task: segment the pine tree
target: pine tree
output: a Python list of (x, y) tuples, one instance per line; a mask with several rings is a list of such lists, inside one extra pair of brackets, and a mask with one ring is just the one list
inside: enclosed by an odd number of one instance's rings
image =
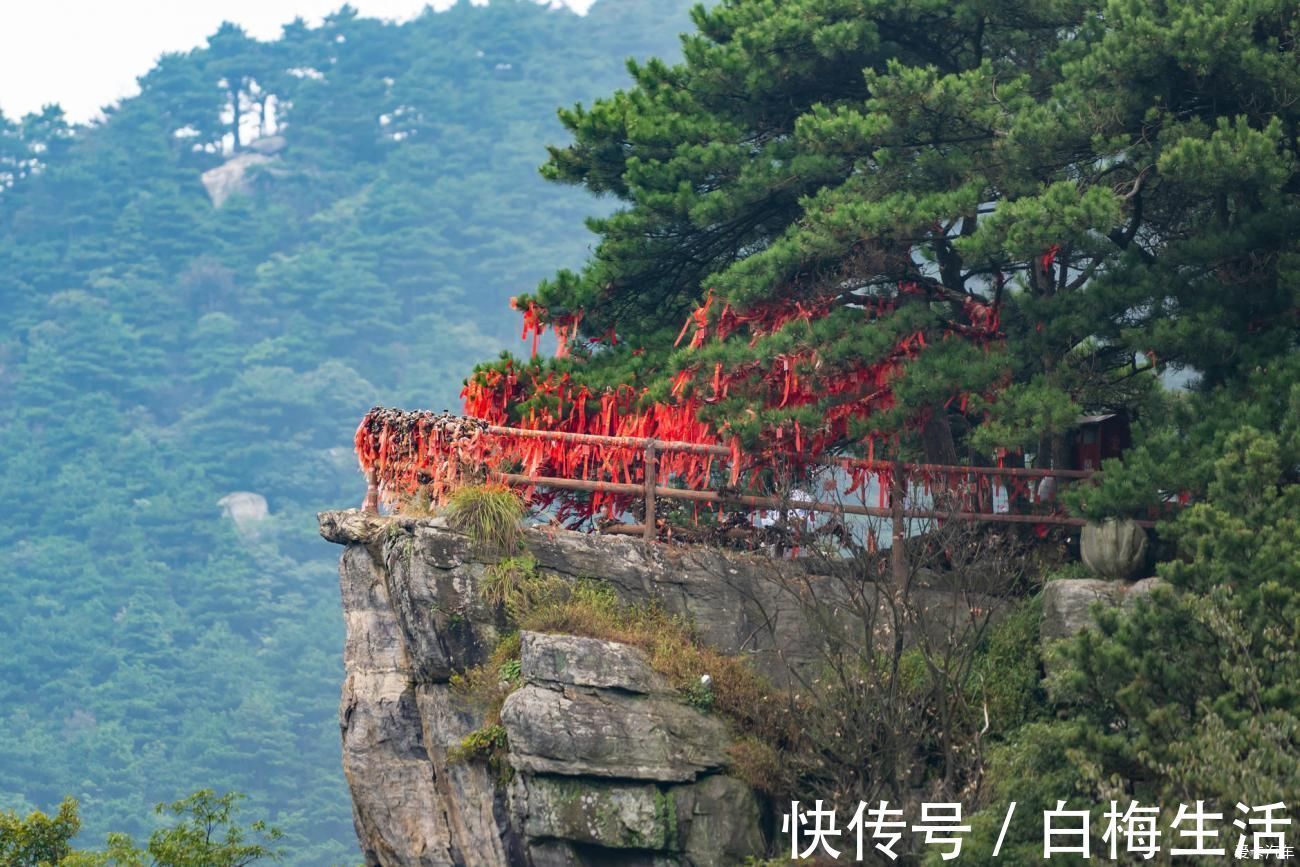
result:
[(1098, 3), (1019, 0), (1010, 3), (729, 0), (696, 13), (683, 64), (634, 64), (635, 87), (561, 113), (573, 142), (552, 149), (545, 176), (618, 199), (616, 213), (588, 222), (601, 241), (580, 271), (562, 271), (519, 302), (528, 332), (554, 326), (564, 343), (559, 360), (542, 363), (507, 359), (480, 369), (467, 389), (470, 407), (503, 406), (514, 421), (573, 427), (558, 408), (578, 393), (617, 394), (622, 412), (640, 418), (653, 406), (685, 406), (719, 438), (733, 437), (766, 456), (864, 449), (878, 436), (900, 435), (905, 451), (941, 461), (986, 461), (994, 448), (1029, 448), (1043, 464), (1063, 462), (1065, 435), (1081, 411), (1138, 410), (1152, 395), (1155, 371), (1172, 367), (1194, 371), (1205, 389), (1234, 386), (1294, 347), (1297, 333), (1295, 133), (1300, 112), (1286, 94), (1297, 72), (1295, 3), (1229, 4)]

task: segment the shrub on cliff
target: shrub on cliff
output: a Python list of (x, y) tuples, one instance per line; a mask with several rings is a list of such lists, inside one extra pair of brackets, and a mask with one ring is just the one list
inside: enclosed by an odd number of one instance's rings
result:
[(1191, 505), (1166, 531), (1178, 546), (1178, 558), (1157, 567), (1168, 585), (1139, 598), (1130, 610), (1098, 610), (1098, 627), (1061, 644), (1061, 665), (1048, 684), (1059, 719), (1035, 721), (1011, 733), (991, 756), (987, 809), (973, 816), (975, 863), (1038, 858), (1042, 852), (1041, 825), (1030, 819), (1011, 826), (999, 861), (988, 859), (1010, 800), (1036, 814), (1065, 798), (1076, 809), (1092, 809), (1094, 829), (1105, 828), (1104, 812), (1112, 799), (1161, 808), (1160, 826), (1167, 827), (1178, 804), (1204, 800), (1232, 821), (1234, 804), (1294, 803), (1300, 788), (1300, 690), (1295, 677), (1300, 668), (1300, 488), (1286, 480), (1298, 465), (1283, 436), (1243, 428), (1226, 436), (1223, 453), (1211, 468), (1207, 502)]
[(521, 538), (521, 521), (525, 514), (524, 504), (516, 493), (504, 485), (492, 484), (463, 485), (451, 494), (445, 512), (449, 525), (454, 529), (466, 533), (479, 551), (509, 556), (516, 550)]

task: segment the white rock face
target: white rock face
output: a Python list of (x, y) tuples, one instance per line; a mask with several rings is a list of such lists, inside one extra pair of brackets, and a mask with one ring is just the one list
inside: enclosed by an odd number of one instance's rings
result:
[(214, 206), (220, 208), (232, 194), (249, 192), (246, 174), (251, 167), (270, 163), (275, 161), (274, 157), (255, 152), (243, 152), (228, 160), (222, 165), (204, 172), (201, 176), (201, 180)]
[(246, 145), (247, 149), (260, 154), (268, 155), (273, 155), (283, 150), (288, 145), (286, 140), (283, 136), (273, 135), (256, 139)]
[(241, 534), (256, 532), (256, 525), (268, 517), (269, 513), (267, 501), (264, 496), (251, 492), (234, 492), (221, 498), (217, 503), (223, 510), (224, 515), (233, 521)]

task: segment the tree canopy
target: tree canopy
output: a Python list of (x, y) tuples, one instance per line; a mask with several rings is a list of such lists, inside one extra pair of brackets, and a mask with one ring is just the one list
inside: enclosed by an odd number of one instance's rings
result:
[(1300, 324), (1295, 268), (1297, 203), (1294, 4), (1104, 3), (1067, 0), (1015, 0), (1005, 3), (730, 0), (692, 13), (698, 30), (686, 40), (683, 62), (633, 65), (634, 87), (561, 113), (572, 143), (551, 148), (545, 176), (615, 198), (616, 211), (588, 222), (601, 241), (580, 270), (562, 270), (517, 302), (529, 329), (553, 327), (569, 347), (551, 362), (504, 360), (479, 370), (469, 392), (471, 407), (503, 407), (501, 417), (563, 427), (575, 422), (556, 411), (582, 389), (619, 395), (623, 411), (639, 419), (651, 405), (688, 405), (715, 437), (737, 438), (764, 458), (866, 448), (875, 438), (901, 436), (902, 451), (942, 462), (987, 462), (995, 449), (1028, 449), (1041, 465), (1062, 464), (1063, 437), (1081, 413), (1125, 410), (1139, 416), (1161, 372), (1182, 371), (1202, 390), (1244, 389), (1251, 378), (1290, 362)]
[(244, 867), (258, 861), (279, 860), (281, 852), (274, 845), (284, 834), (259, 819), (246, 828), (237, 822), (241, 796), (235, 793), (220, 795), (211, 790), (201, 790), (178, 802), (157, 805), (154, 812), (173, 817), (172, 824), (154, 831), (143, 848), (137, 846), (128, 834), (109, 834), (105, 850), (75, 850), (72, 844), (81, 826), (77, 800), (65, 797), (54, 817), (35, 810), (24, 818), (11, 811), (0, 812), (0, 856), (7, 867)]
[[(560, 346), (553, 359), (507, 357), (479, 367), (465, 390), (467, 410), (495, 422), (567, 430), (731, 443), (758, 470), (837, 452), (982, 464), (1022, 450), (1042, 466), (1065, 465), (1067, 436), (1082, 414), (1122, 411), (1135, 421), (1133, 447), (1065, 498), (1075, 512), (1093, 518), (1144, 513), (1176, 498), (1190, 506), (1157, 526), (1160, 588), (1046, 653), (1054, 663), (1043, 694), (1037, 694), (1038, 636), (1016, 646), (1031, 672), (1010, 717), (985, 702), (964, 746), (991, 759), (948, 792), (975, 807), (973, 859), (988, 859), (1009, 801), (1047, 808), (1059, 799), (1092, 811), (1095, 829), (1112, 799), (1155, 806), (1167, 827), (1177, 803), (1205, 799), (1222, 807), (1295, 800), (1300, 724), (1296, 692), (1297, 484), (1300, 480), (1300, 283), (1297, 73), (1300, 5), (1292, 0), (1166, 3), (1153, 0), (915, 0), (728, 0), (697, 10), (682, 62), (633, 65), (634, 86), (561, 113), (571, 141), (551, 149), (544, 175), (614, 199), (614, 212), (588, 220), (600, 243), (577, 269), (562, 270), (516, 301), (528, 336), (552, 329)], [(1012, 827), (1002, 856), (1029, 863), (1043, 856), (1041, 825)], [(561, 457), (543, 455), (530, 471), (560, 466)], [(1047, 570), (1046, 581), (1078, 576), (1068, 567)]]

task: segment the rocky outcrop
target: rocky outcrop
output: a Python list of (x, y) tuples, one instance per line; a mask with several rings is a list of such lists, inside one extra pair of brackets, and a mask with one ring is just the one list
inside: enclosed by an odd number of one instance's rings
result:
[(279, 160), (277, 156), (286, 146), (286, 140), (280, 136), (268, 136), (256, 140), (247, 145), (246, 149), (232, 156), (219, 166), (202, 173), (201, 181), (214, 207), (219, 208), (234, 194), (248, 194), (251, 190), (251, 169), (262, 167), (274, 174), (283, 174), (284, 169), (275, 167)]
[(403, 627), (383, 562), (365, 545), (351, 545), (344, 553), (340, 569), (346, 629), (345, 674), (340, 710), (344, 770), (352, 794), (355, 824), (366, 864), (388, 867), (432, 867), (436, 865), (517, 863), (518, 843), (508, 827), (506, 799), (498, 792), (488, 768), (473, 764), (448, 762), (447, 752), (480, 722), (456, 707), (447, 684), (422, 678), (403, 637)]
[(500, 715), (509, 735), (511, 766), (529, 774), (555, 774), (669, 782), (691, 781), (703, 773), (720, 770), (726, 763), (727, 732), (721, 722), (682, 703), (650, 668), (638, 650), (611, 642), (527, 633), (523, 637), (522, 675), (526, 684), (508, 697)]
[[(815, 594), (829, 601), (838, 591), (835, 580), (809, 572), (807, 565), (697, 546), (648, 545), (637, 539), (569, 532), (549, 527), (532, 527), (525, 534), (525, 545), (543, 572), (566, 579), (597, 578), (609, 584), (626, 604), (655, 604), (694, 623), (702, 639), (725, 654), (743, 654), (758, 669), (779, 683), (788, 682), (791, 670), (809, 670), (822, 663), (826, 624), (809, 624), (801, 597)], [(478, 589), (487, 565), (463, 536), (448, 529), (442, 518), (413, 518), (370, 515), (354, 510), (320, 513), (320, 532), (326, 540), (350, 547), (365, 548), (377, 574), (391, 586), (397, 625), (420, 679), (445, 682), (452, 672), (480, 663), (499, 638), (500, 624), (493, 609), (480, 601)]]
[[(521, 638), (520, 685), (501, 709), (513, 779), (507, 787), (485, 763), (451, 761), (447, 755), (484, 722), (457, 702), (449, 682), (453, 676), (487, 660), (506, 628), (502, 613), (479, 593), (490, 564), (442, 519), (374, 515), (353, 510), (321, 513), (320, 530), (325, 539), (346, 546), (340, 571), (346, 628), (346, 676), (340, 708), (344, 768), (353, 799), (355, 822), (367, 865), (389, 867), (412, 865), (711, 865), (738, 864), (764, 850), (757, 800), (744, 784), (725, 773), (730, 735), (718, 718), (697, 710), (653, 671), (637, 648), (577, 636), (528, 634)], [(534, 526), (523, 533), (525, 547), (544, 576), (560, 580), (601, 579), (628, 605), (653, 605), (693, 623), (699, 637), (725, 655), (741, 655), (778, 686), (816, 679), (829, 651), (864, 634), (862, 607), (874, 601), (858, 577), (825, 560), (780, 560), (699, 546), (676, 546)], [(921, 572), (915, 578), (912, 599), (928, 616), (908, 628), (949, 632), (996, 605), (982, 587), (949, 587), (943, 575)], [(870, 631), (875, 641), (893, 642), (881, 616)]]
[(709, 867), (740, 863), (764, 849), (764, 840), (759, 829), (759, 808), (753, 794), (744, 783), (725, 775), (711, 775), (693, 784), (668, 787), (599, 781), (577, 781), (560, 777), (520, 776), (512, 785), (512, 801), (535, 864), (581, 865), (593, 861), (593, 849), (607, 853), (606, 863), (666, 865), (680, 863)]
[(661, 694), (670, 689), (665, 679), (650, 668), (643, 652), (630, 646), (591, 638), (560, 635), (548, 635), (526, 632), (521, 637), (521, 671), (531, 682), (556, 687), (570, 686), (612, 688), (643, 694)]
[(1041, 629), (1041, 637), (1046, 644), (1067, 637), (1095, 625), (1094, 606), (1099, 603), (1106, 607), (1116, 607), (1128, 604), (1160, 583), (1158, 578), (1148, 578), (1137, 582), (1109, 581), (1098, 579), (1067, 579), (1050, 581), (1044, 585), (1042, 596), (1044, 614)]
[[(728, 734), (720, 720), (685, 703), (634, 647), (572, 636), (524, 635), (520, 670), (523, 683), (502, 709), (515, 779), (506, 788), (484, 763), (449, 761), (448, 752), (482, 723), (452, 695), (451, 676), (485, 660), (502, 633), (498, 611), (479, 597), (486, 567), (467, 540), (436, 518), (383, 517), (352, 511), (321, 514), (321, 534), (346, 546), (339, 569), (346, 627), (345, 678), (340, 707), (344, 770), (352, 793), (355, 823), (367, 866), (618, 864), (694, 865), (735, 864), (763, 850), (757, 801), (745, 785), (725, 774)], [(785, 574), (800, 567), (742, 555), (534, 528), (525, 533), (528, 550), (545, 572), (560, 579), (603, 578), (627, 604), (653, 603), (695, 621), (703, 637), (725, 653), (744, 653), (779, 681), (795, 666), (815, 664), (824, 635), (804, 621)], [(800, 588), (818, 579), (800, 573)]]
[(764, 850), (757, 802), (746, 784), (720, 773), (726, 764), (727, 732), (718, 720), (682, 703), (636, 649), (612, 642), (524, 633), (521, 672), (525, 685), (509, 697), (501, 715), (509, 736), (509, 761), (517, 773), (511, 788), (513, 814), (535, 864), (587, 864), (584, 847), (618, 853), (620, 863), (639, 858), (658, 864), (735, 864)]

